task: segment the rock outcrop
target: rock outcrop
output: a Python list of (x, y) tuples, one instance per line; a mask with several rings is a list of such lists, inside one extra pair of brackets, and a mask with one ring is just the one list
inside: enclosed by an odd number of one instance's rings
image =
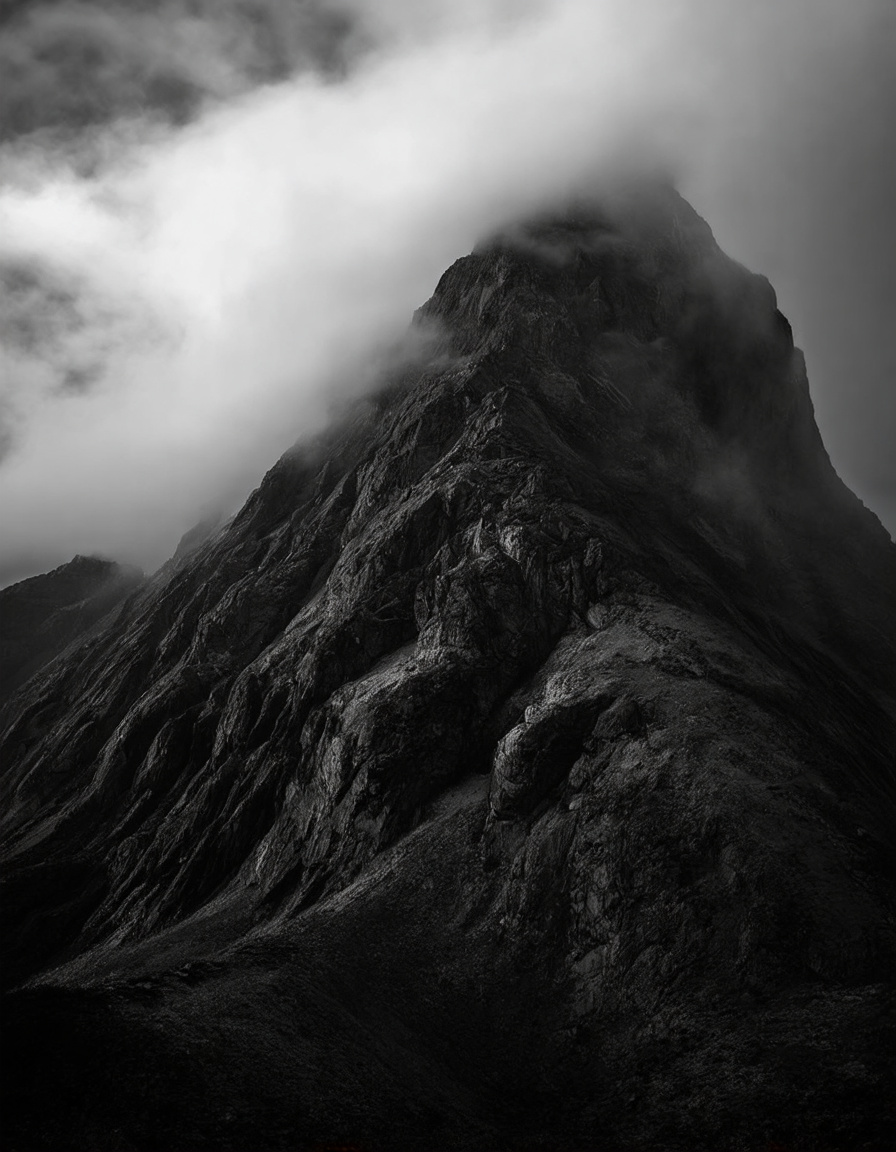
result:
[(725, 258), (706, 225), (672, 190), (651, 188), (511, 230), (451, 266), (415, 320), (431, 335), (426, 362), (395, 376), (318, 444), (296, 448), (277, 463), (237, 516), (129, 596), (115, 614), (21, 689), (2, 714), (5, 961), (13, 1149), (310, 1148), (335, 1140), (365, 1148), (882, 1150), (890, 1144), (895, 943), (893, 887), (896, 549), (876, 519), (838, 480), (816, 431), (803, 361), (768, 283)]

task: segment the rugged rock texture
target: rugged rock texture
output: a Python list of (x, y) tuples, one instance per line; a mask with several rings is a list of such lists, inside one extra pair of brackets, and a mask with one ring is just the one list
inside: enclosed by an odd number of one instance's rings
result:
[(94, 557), (76, 556), (72, 561), (46, 574), (29, 579), (0, 591), (0, 707), (4, 704), (15, 689), (73, 642), (80, 639), (143, 582), (143, 575), (139, 570)]
[(302, 1149), (342, 1140), (361, 1148), (881, 1150), (892, 1146), (894, 728), (896, 547), (831, 469), (814, 422), (804, 368), (769, 284), (726, 259), (703, 222), (672, 191), (650, 189), (511, 231), (449, 268), (416, 320), (436, 335), (429, 361), (396, 377), (320, 444), (284, 456), (234, 519), (131, 596), (111, 621), (22, 689), (3, 713), (5, 946), (6, 998), (12, 1149)]

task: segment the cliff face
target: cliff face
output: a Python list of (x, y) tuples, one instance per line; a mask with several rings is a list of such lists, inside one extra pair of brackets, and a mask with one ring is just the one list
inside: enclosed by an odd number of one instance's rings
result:
[(876, 520), (837, 479), (817, 434), (803, 364), (768, 283), (726, 259), (697, 215), (671, 191), (653, 189), (512, 230), (451, 266), (416, 320), (431, 337), (427, 362), (403, 371), (320, 443), (284, 456), (233, 521), (132, 594), (110, 620), (29, 682), (6, 706), (2, 739), (6, 981), (30, 985), (9, 995), (16, 1148), (300, 1148), (339, 1138), (368, 1147), (885, 1148), (894, 949), (893, 888), (896, 549)]

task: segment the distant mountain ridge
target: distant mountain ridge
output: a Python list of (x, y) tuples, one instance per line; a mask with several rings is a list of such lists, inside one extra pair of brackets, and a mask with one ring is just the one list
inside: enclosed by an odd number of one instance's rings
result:
[(452, 265), (416, 318), (432, 337), (425, 360), (388, 382), (318, 443), (285, 454), (234, 518), (124, 598), (113, 614), (18, 691), (2, 712), (5, 969), (10, 1023), (12, 1148), (311, 1148), (339, 1139), (369, 1149), (882, 1149), (892, 1128), (896, 663), (896, 545), (834, 473), (815, 425), (803, 361), (768, 283), (723, 256), (704, 221), (670, 188), (632, 189), (508, 230)]
[(33, 577), (0, 590), (0, 705), (21, 684), (102, 618), (142, 582), (143, 574), (138, 569), (95, 557), (76, 556), (73, 560), (46, 574)]

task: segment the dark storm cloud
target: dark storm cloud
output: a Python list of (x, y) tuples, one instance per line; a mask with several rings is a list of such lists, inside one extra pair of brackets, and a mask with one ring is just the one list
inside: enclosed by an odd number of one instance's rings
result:
[(59, 342), (60, 335), (68, 335), (79, 323), (78, 301), (78, 287), (65, 285), (53, 272), (42, 273), (34, 264), (9, 262), (0, 266), (0, 342), (10, 348), (17, 348), (27, 353), (38, 353)]
[[(322, 427), (332, 401), (368, 388), (371, 350), (398, 337), (445, 267), (490, 230), (628, 165), (671, 165), (687, 195), (736, 258), (769, 276), (806, 352), (822, 428), (837, 463), (872, 505), (891, 472), (882, 454), (884, 352), (895, 345), (883, 326), (887, 265), (878, 251), (891, 239), (889, 206), (883, 211), (881, 106), (891, 84), (881, 48), (891, 0), (757, 0), (746, 6), (703, 0), (550, 0), (522, 5), (496, 0), (395, 0), (300, 3), (287, 0), (173, 0), (169, 3), (68, 3), (21, 6), (6, 20), (0, 52), (19, 69), (6, 106), (11, 138), (0, 151), (0, 267), (14, 270), (0, 368), (10, 449), (0, 470), (1, 566), (18, 574), (98, 550), (150, 567), (170, 554), (180, 533), (208, 510), (230, 509), (292, 440)], [(856, 397), (864, 397), (866, 423), (854, 419)]]
[(124, 116), (154, 115), (180, 124), (208, 101), (225, 99), (306, 68), (339, 75), (362, 45), (350, 12), (319, 0), (61, 0), (8, 6), (0, 27), (0, 133), (5, 140), (42, 129), (69, 132)]

